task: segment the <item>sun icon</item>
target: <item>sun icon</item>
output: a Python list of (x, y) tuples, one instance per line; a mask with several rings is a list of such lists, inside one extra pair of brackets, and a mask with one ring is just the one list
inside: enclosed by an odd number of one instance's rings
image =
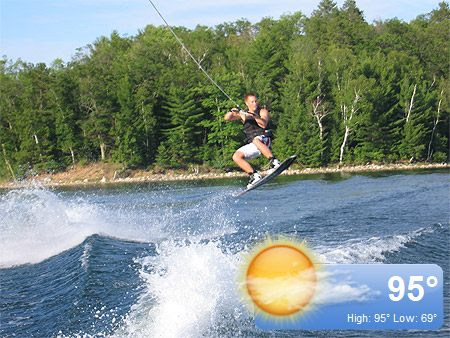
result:
[(281, 237), (275, 239), (269, 238), (253, 248), (246, 257), (246, 262), (242, 264), (241, 289), (250, 304), (256, 305), (256, 315), (262, 315), (266, 318), (278, 321), (286, 319), (294, 320), (296, 316), (303, 314), (314, 295), (317, 283), (316, 266), (313, 262), (314, 256), (304, 240), (300, 242), (293, 239), (288, 239)]

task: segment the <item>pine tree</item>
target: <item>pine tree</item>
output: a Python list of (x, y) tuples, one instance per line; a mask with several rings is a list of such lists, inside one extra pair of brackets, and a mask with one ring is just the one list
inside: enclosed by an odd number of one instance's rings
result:
[(168, 93), (166, 108), (170, 117), (170, 128), (165, 130), (165, 141), (163, 141), (158, 149), (158, 154), (156, 158), (157, 164), (164, 165), (168, 165), (178, 167), (182, 167), (188, 163), (198, 161), (200, 156), (198, 149), (200, 144), (199, 139), (199, 135), (201, 135), (200, 122), (203, 116), (203, 112), (199, 108), (195, 99), (196, 94), (196, 90), (191, 88), (186, 91), (177, 86), (171, 86)]

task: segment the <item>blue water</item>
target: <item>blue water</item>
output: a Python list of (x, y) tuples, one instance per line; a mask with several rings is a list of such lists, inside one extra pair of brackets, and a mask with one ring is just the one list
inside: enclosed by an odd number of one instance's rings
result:
[[(449, 333), (449, 267), (450, 177), (448, 170), (424, 170), (418, 171), (290, 176), (283, 176), (259, 189), (237, 198), (230, 197), (245, 185), (245, 180), (239, 178), (188, 182), (127, 184), (72, 188), (29, 188), (0, 191), (0, 286), (0, 336), (5, 337), (322, 337), (390, 337), (394, 336), (447, 337)], [(431, 263), (440, 265), (444, 271), (444, 326), (436, 331), (263, 331), (257, 328), (237, 289), (239, 266), (247, 249), (267, 235), (281, 235), (305, 240), (323, 263)]]

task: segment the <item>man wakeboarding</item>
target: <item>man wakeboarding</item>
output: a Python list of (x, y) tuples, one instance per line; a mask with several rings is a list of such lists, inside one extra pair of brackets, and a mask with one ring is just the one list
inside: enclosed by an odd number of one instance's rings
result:
[(240, 168), (250, 175), (250, 180), (247, 186), (248, 189), (263, 178), (247, 161), (262, 155), (269, 159), (269, 172), (275, 171), (280, 165), (280, 161), (275, 157), (270, 149), (272, 134), (268, 128), (269, 118), (269, 112), (265, 109), (259, 108), (256, 94), (250, 93), (245, 96), (245, 103), (247, 107), (245, 111), (234, 108), (227, 112), (223, 118), (227, 121), (232, 121), (240, 119), (243, 124), (243, 130), (247, 137), (246, 140), (248, 143), (237, 150), (233, 155), (233, 159)]

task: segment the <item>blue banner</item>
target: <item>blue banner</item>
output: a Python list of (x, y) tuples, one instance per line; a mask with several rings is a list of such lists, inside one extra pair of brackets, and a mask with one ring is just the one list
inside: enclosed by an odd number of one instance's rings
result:
[(440, 328), (443, 322), (443, 273), (441, 268), (434, 264), (377, 264), (333, 265), (318, 265), (317, 272), (317, 281), (311, 302), (296, 313), (285, 316), (276, 316), (266, 313), (255, 308), (255, 324), (262, 329), (282, 329), (301, 330), (322, 329), (391, 330), (432, 330)]

